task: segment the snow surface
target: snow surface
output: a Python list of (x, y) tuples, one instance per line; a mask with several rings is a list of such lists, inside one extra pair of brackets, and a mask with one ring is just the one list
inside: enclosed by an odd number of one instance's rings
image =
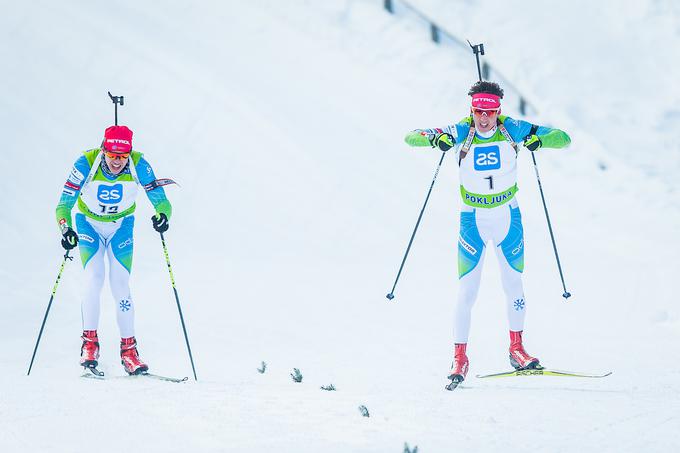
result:
[[(440, 155), (437, 151), (409, 149), (401, 140), (408, 130), (454, 122), (466, 113), (466, 92), (476, 73), (470, 51), (437, 48), (420, 22), (385, 13), (379, 0), (256, 2), (2, 1), (0, 114), (3, 136), (0, 284), (4, 294), (0, 330), (5, 345), (0, 360), (0, 452), (67, 452), (93, 449), (102, 453), (133, 449), (163, 452), (207, 451), (402, 452), (406, 442), (422, 453), (453, 451), (677, 451), (680, 447), (680, 311), (677, 300), (680, 212), (677, 193), (678, 61), (680, 12), (674, 1), (600, 2), (517, 2), (412, 0), (460, 36), (484, 42), (490, 59), (539, 109), (535, 121), (564, 128), (574, 139), (569, 150), (542, 150), (537, 157), (571, 300), (564, 302), (530, 156), (520, 154), (519, 194), (526, 236), (527, 349), (549, 367), (615, 373), (603, 380), (538, 378), (485, 381), (470, 377), (456, 393), (443, 391), (450, 362), (453, 307), (456, 295), (457, 179), (455, 162), (446, 158), (393, 302), (385, 300)], [(175, 212), (166, 238), (200, 381), (181, 384), (119, 378), (101, 382), (78, 378), (80, 266), (77, 259), (66, 266), (30, 378), (25, 373), (62, 255), (53, 212), (64, 180), (80, 151), (97, 146), (114, 113), (105, 91), (126, 96), (120, 119), (135, 131), (135, 148), (145, 152), (159, 177), (172, 177), (183, 187), (167, 189)], [(151, 207), (139, 200), (132, 285), (141, 355), (157, 373), (183, 377), (192, 374), (160, 243), (150, 225)], [(507, 369), (507, 329), (495, 258), (488, 254), (469, 344), (471, 375)], [(121, 377), (113, 302), (104, 288), (100, 332), (103, 370)], [(305, 379), (296, 385), (288, 375), (299, 367)], [(255, 371), (263, 360), (269, 365), (265, 375)], [(324, 392), (318, 387), (332, 383), (338, 391)], [(360, 416), (359, 405), (369, 408), (370, 418)]]

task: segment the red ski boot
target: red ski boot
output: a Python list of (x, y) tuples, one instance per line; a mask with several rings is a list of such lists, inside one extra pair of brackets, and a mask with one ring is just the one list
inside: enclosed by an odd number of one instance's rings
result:
[(148, 366), (140, 360), (137, 348), (137, 343), (135, 337), (131, 337), (127, 338), (121, 338), (121, 362), (126, 372), (131, 375), (139, 374), (148, 371)]
[(540, 368), (539, 359), (531, 356), (525, 351), (522, 342), (522, 331), (510, 331), (511, 344), (509, 350), (509, 357), (511, 365), (517, 370), (528, 369), (535, 369)]
[(80, 365), (87, 368), (95, 368), (98, 366), (99, 348), (99, 342), (96, 330), (84, 330), (82, 336), (83, 342), (81, 348), (81, 352)]
[(461, 344), (455, 344), (454, 356), (454, 360), (450, 371), (448, 377), (450, 379), (457, 384), (464, 380), (468, 371), (469, 365), (469, 361), (466, 355), (466, 342)]

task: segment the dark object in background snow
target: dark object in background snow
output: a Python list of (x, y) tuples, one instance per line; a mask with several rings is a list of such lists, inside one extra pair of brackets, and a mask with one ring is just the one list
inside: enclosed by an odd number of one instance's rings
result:
[(320, 389), (328, 391), (335, 391), (336, 389), (332, 383), (327, 386), (321, 386)]
[(402, 453), (417, 453), (418, 451), (418, 447), (416, 446), (411, 450), (408, 445), (409, 444), (405, 442), (404, 447), (404, 452)]
[(366, 406), (362, 405), (358, 407), (359, 410), (363, 417), (370, 417), (369, 411), (368, 410)]
[(298, 383), (302, 382), (303, 377), (299, 369), (295, 368), (293, 369), (293, 373), (290, 374), (293, 380), (293, 381)]
[(257, 368), (257, 370), (260, 374), (264, 374), (266, 370), (267, 365), (266, 362), (262, 361), (261, 363), (261, 367), (259, 368)]
[(598, 168), (602, 171), (606, 171), (608, 167), (607, 168), (607, 164), (601, 161), (599, 161), (598, 164)]

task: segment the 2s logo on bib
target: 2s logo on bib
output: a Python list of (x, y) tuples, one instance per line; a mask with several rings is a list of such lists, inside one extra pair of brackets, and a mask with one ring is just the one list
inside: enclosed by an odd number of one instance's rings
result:
[(98, 186), (97, 197), (100, 202), (104, 204), (113, 204), (121, 202), (123, 190), (122, 184), (116, 184), (112, 186), (102, 185)]
[(474, 152), (474, 169), (480, 171), (492, 170), (499, 169), (501, 165), (499, 148), (496, 144), (491, 146), (475, 147)]

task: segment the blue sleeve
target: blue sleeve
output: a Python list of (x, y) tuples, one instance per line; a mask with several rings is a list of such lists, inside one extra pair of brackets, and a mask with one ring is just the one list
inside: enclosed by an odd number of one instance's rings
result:
[(510, 135), (516, 143), (521, 143), (531, 132), (532, 127), (537, 127), (535, 134), (541, 138), (543, 148), (550, 148), (557, 149), (566, 147), (572, 142), (567, 133), (559, 129), (544, 126), (534, 125), (525, 121), (512, 119), (507, 116), (503, 123)]
[[(165, 190), (159, 186), (149, 190), (145, 189), (147, 196), (157, 213), (165, 213), (169, 220), (172, 210), (171, 205), (165, 194)], [(142, 188), (156, 180), (155, 175), (151, 166), (143, 157), (141, 157), (135, 168)]]
[[(522, 120), (518, 120), (508, 117), (507, 117), (503, 124), (504, 124), (508, 132), (515, 142), (522, 142), (531, 131), (533, 124)], [(545, 126), (537, 126), (536, 135), (541, 136), (547, 135), (555, 130), (555, 129)]]
[(455, 125), (455, 134), (452, 134), (456, 140), (457, 144), (462, 142), (466, 139), (470, 129), (470, 125), (464, 122), (460, 122)]
[[(503, 124), (513, 140), (517, 143), (523, 142), (526, 136), (530, 134), (532, 126), (532, 124), (528, 122), (507, 117), (503, 123)], [(550, 129), (548, 128), (542, 128), (545, 129)]]
[(85, 155), (81, 155), (75, 162), (67, 179), (63, 187), (61, 195), (56, 210), (57, 221), (60, 227), (64, 223), (72, 228), (71, 211), (76, 202), (86, 178), (90, 171), (90, 165)]

